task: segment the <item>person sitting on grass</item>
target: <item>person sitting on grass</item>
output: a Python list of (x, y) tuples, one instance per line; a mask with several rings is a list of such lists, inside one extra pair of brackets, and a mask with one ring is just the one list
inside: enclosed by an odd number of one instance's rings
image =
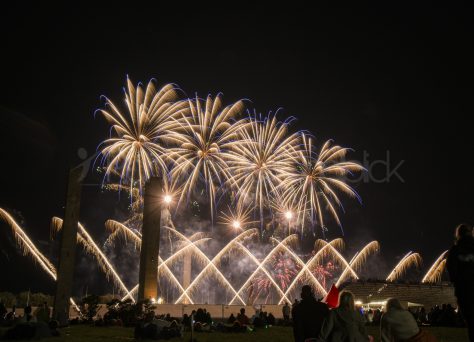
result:
[(29, 305), (24, 308), (24, 314), (19, 321), (19, 322), (23, 323), (32, 322), (36, 322), (36, 318), (32, 315), (32, 307)]
[(16, 307), (17, 306), (13, 305), (11, 311), (6, 314), (5, 316), (5, 320), (7, 323), (11, 323), (14, 322), (17, 316), (16, 315)]
[(268, 325), (273, 326), (275, 325), (276, 321), (274, 315), (271, 313), (269, 313), (267, 317), (267, 321)]
[(228, 324), (233, 324), (236, 320), (236, 319), (233, 313), (232, 312), (227, 321)]
[(436, 342), (436, 338), (430, 333), (419, 328), (416, 321), (411, 312), (403, 308), (399, 300), (395, 298), (387, 300), (386, 307), (386, 313), (382, 316), (380, 324), (381, 340), (383, 342), (401, 341), (412, 342)]
[(150, 312), (145, 315), (144, 321), (136, 325), (135, 332), (135, 338), (140, 339), (168, 339), (181, 336), (181, 328), (179, 324), (174, 320), (171, 322), (161, 319), (156, 318), (154, 312)]
[(402, 340), (406, 340), (418, 334), (419, 330), (418, 326), (412, 314), (403, 308), (399, 300), (395, 298), (387, 300), (386, 307), (386, 311), (383, 315), (380, 323), (381, 339), (384, 342), (388, 342)]
[(241, 326), (245, 326), (249, 325), (249, 319), (247, 315), (245, 313), (245, 308), (241, 308), (240, 311), (240, 312), (237, 316), (237, 320), (240, 324)]
[(48, 306), (47, 302), (43, 302), (43, 305), (39, 308), (37, 310), (35, 314), (36, 316), (37, 321), (42, 322), (48, 323), (50, 320), (50, 310)]
[(371, 341), (365, 329), (365, 320), (360, 312), (356, 311), (355, 308), (354, 297), (352, 293), (345, 291), (340, 293), (339, 302), (339, 306), (335, 309), (331, 310), (321, 329), (319, 339), (323, 341), (338, 342), (346, 341), (359, 342)]

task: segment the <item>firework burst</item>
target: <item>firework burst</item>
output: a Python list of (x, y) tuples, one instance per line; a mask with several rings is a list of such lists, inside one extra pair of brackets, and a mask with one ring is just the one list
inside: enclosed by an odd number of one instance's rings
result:
[(343, 159), (349, 149), (338, 146), (331, 146), (331, 141), (327, 141), (323, 146), (319, 154), (315, 153), (312, 144), (312, 139), (302, 133), (301, 138), (302, 143), (300, 149), (293, 153), (289, 154), (293, 162), (291, 167), (282, 168), (283, 180), (279, 187), (281, 191), (284, 205), (293, 208), (298, 216), (298, 220), (303, 228), (306, 217), (309, 217), (311, 224), (317, 223), (324, 229), (324, 220), (323, 209), (327, 209), (334, 220), (341, 226), (337, 208), (342, 208), (342, 204), (338, 194), (340, 192), (360, 199), (355, 190), (346, 183), (343, 177), (362, 170), (362, 166), (354, 162), (343, 161)]
[(279, 122), (275, 116), (270, 116), (261, 121), (254, 116), (249, 118), (249, 123), (245, 128), (240, 130), (241, 139), (240, 143), (235, 145), (230, 156), (230, 163), (232, 175), (231, 183), (237, 190), (240, 203), (253, 202), (258, 207), (261, 227), (263, 226), (264, 208), (270, 204), (274, 198), (278, 198), (278, 187), (282, 180), (283, 172), (289, 172), (291, 167), (291, 155), (296, 149), (299, 137), (295, 134), (288, 134), (288, 122)]
[(221, 95), (217, 95), (214, 99), (209, 95), (205, 101), (201, 99), (188, 100), (190, 114), (181, 116), (178, 121), (177, 134), (172, 138), (177, 146), (171, 150), (170, 155), (174, 162), (174, 166), (171, 172), (172, 178), (176, 181), (183, 181), (182, 190), (178, 205), (194, 191), (200, 178), (204, 183), (211, 207), (211, 220), (213, 220), (217, 191), (223, 188), (224, 183), (232, 177), (227, 163), (229, 151), (235, 146), (238, 137), (237, 133), (244, 121), (234, 121), (237, 116), (243, 109), (243, 102), (239, 101), (224, 108), (222, 102)]
[(114, 169), (119, 170), (120, 182), (127, 181), (131, 187), (136, 187), (141, 191), (145, 181), (153, 175), (166, 175), (167, 171), (165, 143), (173, 140), (177, 123), (172, 119), (188, 109), (186, 102), (178, 101), (178, 91), (174, 85), (168, 84), (157, 91), (153, 81), (149, 82), (145, 89), (140, 83), (135, 87), (127, 77), (127, 89), (125, 93), (125, 100), (128, 114), (123, 114), (112, 101), (106, 98), (106, 108), (100, 111), (111, 125), (115, 135), (104, 141), (100, 145), (104, 163), (107, 161), (106, 176), (110, 175)]
[(253, 211), (253, 207), (244, 208), (238, 205), (234, 210), (229, 205), (228, 212), (221, 211), (220, 219), (220, 223), (227, 226), (232, 228), (234, 230), (244, 230), (256, 222), (250, 219)]

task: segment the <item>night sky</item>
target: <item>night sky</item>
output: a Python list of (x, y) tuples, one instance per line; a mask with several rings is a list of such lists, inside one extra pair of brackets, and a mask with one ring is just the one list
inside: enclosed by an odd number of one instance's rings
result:
[[(249, 107), (263, 113), (281, 108), (280, 119), (294, 115), (293, 131), (308, 129), (315, 135), (318, 146), (328, 138), (356, 150), (348, 156), (363, 163), (366, 156), (374, 176), (380, 180), (387, 171), (380, 161), (390, 160), (390, 169), (399, 172), (387, 182), (362, 181), (354, 185), (364, 201), (361, 205), (347, 197), (344, 201), (346, 213), (341, 216), (348, 248), (355, 248), (373, 239), (381, 241), (383, 263), (392, 265), (409, 250), (421, 252), (426, 267), (453, 242), (453, 228), (460, 222), (474, 222), (473, 203), (473, 138), (472, 134), (473, 96), (473, 10), (464, 6), (452, 4), (447, 8), (426, 5), (418, 7), (322, 8), (247, 5), (239, 2), (230, 7), (220, 4), (192, 6), (179, 2), (175, 8), (142, 4), (99, 6), (75, 5), (59, 7), (43, 3), (33, 6), (22, 2), (1, 10), (1, 90), (0, 95), (1, 148), (0, 206), (15, 214), (41, 250), (49, 256), (55, 253), (49, 242), (49, 222), (53, 215), (63, 216), (67, 168), (80, 162), (77, 151), (82, 147), (90, 156), (109, 133), (107, 122), (93, 111), (102, 106), (100, 95), (106, 95), (119, 104), (122, 100), (122, 88), (128, 75), (135, 82), (156, 78), (159, 84), (175, 82), (190, 96), (223, 93), (227, 104), (242, 98), (251, 100)], [(18, 291), (30, 288), (35, 291), (54, 291), (53, 283), (36, 268), (30, 258), (22, 257), (7, 226), (0, 222), (0, 266), (2, 270), (0, 290)], [(104, 202), (97, 187), (86, 187), (83, 194), (81, 219), (99, 241), (106, 235), (103, 223), (106, 218), (120, 218), (113, 199)], [(333, 225), (328, 237), (341, 236), (341, 230)]]

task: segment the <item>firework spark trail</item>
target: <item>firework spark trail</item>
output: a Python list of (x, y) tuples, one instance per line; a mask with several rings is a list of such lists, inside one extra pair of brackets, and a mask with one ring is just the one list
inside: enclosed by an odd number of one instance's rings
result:
[[(113, 266), (97, 245), (81, 223), (78, 223), (79, 230), (77, 236), (78, 241), (84, 246), (85, 250), (95, 257), (100, 267), (108, 278), (111, 274), (114, 281), (121, 289), (125, 294), (129, 294), (129, 291), (118, 274)], [(60, 231), (62, 228), (63, 220), (57, 217), (53, 217), (52, 222), (52, 226), (56, 231)], [(131, 301), (134, 301), (133, 297)]]
[(321, 243), (325, 246), (328, 246), (329, 252), (330, 253), (335, 257), (335, 261), (341, 262), (340, 263), (344, 266), (345, 266), (355, 279), (359, 279), (358, 275), (357, 274), (347, 261), (340, 253), (340, 252), (329, 243), (323, 240), (319, 239), (319, 242), (316, 244)]
[(447, 259), (445, 258), (438, 264), (436, 268), (433, 272), (432, 276), (426, 280), (426, 282), (433, 283), (435, 283), (441, 281), (442, 277), (442, 275), (446, 267)]
[[(107, 220), (106, 225), (107, 229), (111, 231), (112, 233), (107, 240), (111, 242), (119, 233), (126, 238), (128, 237), (130, 239), (134, 242), (136, 248), (140, 249), (142, 241), (141, 238), (141, 234), (132, 230), (123, 224), (119, 222), (112, 220)], [(167, 264), (172, 263), (174, 259), (178, 258), (189, 248), (193, 246), (192, 244), (188, 243), (188, 246), (184, 246), (177, 252), (164, 261), (160, 256), (159, 261), (158, 271), (160, 272), (163, 267), (166, 277), (171, 280), (174, 285), (178, 288), (184, 293), (184, 289), (173, 273), (169, 268)], [(195, 233), (189, 240), (197, 239), (196, 241), (192, 241), (196, 244), (209, 240), (208, 238), (198, 238), (203, 235), (199, 233)], [(137, 284), (132, 290), (124, 296), (122, 300), (124, 300), (128, 298), (132, 298), (132, 293), (134, 292), (134, 288), (139, 286)], [(186, 296), (191, 303), (193, 302), (186, 293)]]
[[(279, 293), (280, 293), (281, 297), (289, 301), (289, 300), (285, 294), (281, 289), (274, 279), (265, 268), (266, 267), (262, 267), (261, 269), (268, 279), (274, 286)], [(254, 256), (252, 252), (245, 247), (244, 245), (239, 242), (237, 242), (237, 244), (243, 252), (252, 259), (257, 266), (258, 268), (261, 264), (260, 261)], [(228, 305), (232, 305), (232, 301), (228, 303)]]
[[(195, 243), (187, 243), (187, 245), (181, 247), (179, 251), (176, 252), (164, 260), (160, 256), (159, 259), (158, 273), (163, 268), (166, 273), (171, 281), (177, 286), (183, 295), (185, 290), (177, 279), (167, 265), (168, 263), (172, 263), (174, 260), (178, 258), (188, 250), (193, 248), (198, 244), (210, 240), (210, 238), (202, 238), (192, 242)], [(128, 294), (121, 299), (124, 300), (131, 297), (138, 289), (138, 284), (130, 291), (130, 295)], [(194, 304), (193, 303), (192, 299), (185, 293), (186, 298), (190, 301), (190, 304)], [(198, 233), (194, 234), (195, 235)]]
[(393, 269), (388, 276), (387, 275), (386, 281), (392, 282), (399, 278), (402, 274), (406, 272), (409, 267), (413, 265), (417, 267), (421, 266), (421, 257), (418, 253), (414, 253), (411, 251), (407, 253)]
[[(288, 294), (294, 287), (298, 281), (303, 275), (308, 274), (313, 277), (314, 277), (309, 267), (314, 262), (324, 255), (325, 250), (329, 246), (325, 246), (316, 253), (302, 268), (292, 282), (288, 287), (285, 292), (285, 295), (289, 295)], [(316, 284), (319, 289), (323, 295), (324, 296), (328, 293), (316, 278), (317, 283)], [(282, 300), (280, 300), (279, 304), (282, 304)], [(334, 240), (330, 242), (328, 243), (331, 244)]]
[(5, 209), (0, 208), (0, 216), (11, 228), (18, 243), (22, 250), (24, 255), (31, 255), (35, 261), (37, 261), (44, 270), (51, 276), (56, 280), (56, 269), (48, 259), (38, 250), (34, 244), (9, 213), (4, 210)]
[[(229, 250), (241, 239), (247, 236), (255, 233), (255, 229), (250, 229), (241, 233), (233, 239), (222, 249), (211, 260), (198, 248), (196, 246), (196, 251), (198, 254), (202, 254), (203, 258), (208, 259), (208, 264), (204, 268), (191, 283), (185, 291), (186, 295), (199, 281), (206, 273), (210, 269), (214, 271), (216, 275), (222, 279), (224, 284), (235, 294), (234, 299), (238, 297), (241, 302), (245, 305), (245, 302), (235, 290), (233, 287), (217, 267), (215, 263), (219, 261), (224, 254)], [(178, 232), (173, 230), (183, 238), (189, 241), (185, 236)], [(183, 293), (175, 303), (179, 303), (183, 298)]]
[(283, 168), (283, 181), (279, 186), (279, 191), (282, 187), (282, 198), (284, 203), (288, 206), (296, 209), (297, 214), (303, 228), (305, 221), (305, 216), (308, 215), (312, 226), (316, 221), (321, 227), (325, 227), (321, 207), (327, 207), (335, 221), (341, 226), (340, 220), (336, 207), (342, 207), (342, 204), (337, 193), (339, 191), (356, 198), (360, 199), (355, 190), (343, 181), (343, 177), (353, 173), (364, 170), (362, 166), (353, 162), (342, 161), (349, 149), (338, 146), (331, 146), (331, 141), (326, 141), (318, 155), (313, 150), (312, 139), (303, 134), (301, 136), (302, 144), (301, 148), (290, 154), (293, 164), (291, 168)]
[[(143, 198), (140, 194), (140, 189), (131, 187), (122, 183), (109, 183), (104, 185), (103, 184), (103, 189), (113, 191), (120, 193), (123, 192), (127, 193), (130, 200), (130, 204), (129, 207), (130, 211), (130, 215), (128, 219), (123, 224), (130, 225), (139, 226), (143, 218), (142, 210), (141, 209), (143, 206)], [(120, 174), (113, 170), (112, 169), (111, 174), (118, 177), (120, 180)]]
[(230, 186), (237, 189), (239, 202), (244, 203), (250, 200), (256, 205), (259, 210), (261, 227), (263, 226), (264, 206), (271, 203), (271, 199), (278, 196), (278, 186), (282, 181), (282, 174), (285, 169), (288, 173), (291, 168), (291, 154), (295, 151), (299, 140), (297, 134), (287, 135), (289, 121), (279, 123), (275, 115), (265, 118), (263, 122), (254, 117), (249, 118), (249, 124), (239, 131), (241, 137), (239, 143), (234, 145), (229, 157), (230, 172), (233, 176), (230, 180)]
[[(301, 267), (302, 269), (307, 266), (306, 265), (296, 253), (295, 253), (285, 245), (283, 243), (282, 248), (286, 251), (294, 258)], [(323, 292), (323, 291), (326, 292), (324, 288), (315, 276), (310, 272), (309, 273), (309, 278), (318, 289)], [(279, 243), (279, 241), (273, 238), (272, 239), (278, 243)], [(285, 292), (285, 297), (287, 293), (288, 292)], [(280, 302), (282, 302), (282, 299), (280, 299)]]
[[(380, 245), (377, 241), (373, 241), (364, 246), (364, 248), (355, 254), (353, 258), (349, 263), (350, 267), (352, 267), (356, 269), (359, 269), (362, 264), (365, 263), (366, 260), (369, 255), (375, 253), (380, 250)], [(349, 271), (349, 267), (346, 267), (343, 272), (340, 276), (336, 284), (336, 287), (345, 280)]]
[[(17, 240), (25, 255), (30, 254), (36, 262), (38, 262), (46, 273), (55, 281), (57, 281), (57, 273), (56, 269), (52, 264), (37, 248), (27, 235), (21, 228), (9, 213), (4, 210), (0, 207), (0, 216), (12, 229)], [(80, 309), (72, 298), (70, 298), (70, 302), (79, 313), (81, 313)]]
[(440, 280), (446, 263), (446, 257), (448, 250), (446, 250), (439, 256), (426, 273), (423, 278), (421, 282), (424, 283), (434, 283)]
[(210, 96), (204, 101), (196, 97), (194, 101), (188, 100), (190, 115), (183, 115), (176, 120), (179, 124), (176, 129), (176, 133), (172, 140), (177, 146), (169, 150), (169, 156), (175, 162), (170, 174), (174, 180), (183, 179), (184, 183), (178, 203), (178, 207), (185, 198), (189, 198), (201, 177), (204, 181), (211, 208), (211, 221), (213, 221), (216, 199), (216, 194), (220, 186), (231, 178), (227, 161), (228, 150), (232, 149), (243, 121), (231, 122), (244, 108), (242, 100), (223, 108), (222, 100), (220, 93), (214, 99)]
[[(230, 306), (238, 296), (239, 300), (240, 298), (240, 294), (243, 290), (247, 288), (249, 284), (258, 273), (260, 270), (264, 269), (264, 266), (273, 255), (274, 254), (279, 251), (279, 250), (284, 244), (289, 242), (290, 240), (294, 240), (298, 238), (296, 235), (290, 235), (277, 244), (279, 245), (274, 247), (266, 257), (260, 262), (258, 266), (248, 278), (245, 283), (241, 286), (237, 293), (234, 296), (229, 303)], [(284, 295), (286, 299), (286, 294), (284, 294)]]
[(103, 162), (107, 161), (106, 175), (110, 175), (113, 169), (121, 168), (120, 174), (121, 182), (125, 180), (132, 186), (137, 183), (141, 193), (144, 182), (153, 175), (160, 174), (164, 176), (167, 172), (165, 143), (174, 140), (175, 130), (177, 126), (176, 122), (173, 118), (188, 110), (187, 102), (178, 100), (178, 90), (173, 84), (167, 84), (157, 92), (153, 81), (149, 82), (145, 90), (140, 83), (135, 87), (127, 77), (127, 92), (125, 92), (125, 99), (127, 106), (128, 115), (122, 114), (112, 101), (106, 98), (106, 109), (99, 110), (111, 125), (117, 136), (108, 139), (101, 143), (99, 147), (103, 147), (101, 151)]
[(126, 241), (131, 240), (134, 244), (135, 248), (140, 249), (141, 247), (141, 234), (137, 231), (131, 229), (124, 224), (114, 220), (109, 219), (105, 223), (106, 229), (111, 233), (104, 244), (112, 244), (116, 238), (121, 237)]
[[(311, 268), (314, 263), (319, 261), (319, 259), (323, 257), (328, 253), (344, 259), (346, 266), (353, 274), (356, 279), (358, 279), (357, 275), (347, 262), (337, 251), (333, 246), (342, 246), (342, 239), (338, 238), (331, 241), (329, 243), (323, 240), (318, 239), (315, 245), (317, 246), (321, 244), (322, 248), (319, 248), (315, 255), (307, 262), (294, 279), (290, 285), (285, 292), (286, 295), (293, 289), (297, 282), (303, 275), (307, 273), (314, 277), (311, 271)], [(319, 286), (318, 287), (323, 295), (324, 297), (327, 293), (327, 292), (318, 281)], [(281, 304), (282, 300), (278, 303)], [(337, 254), (334, 253), (336, 250)]]

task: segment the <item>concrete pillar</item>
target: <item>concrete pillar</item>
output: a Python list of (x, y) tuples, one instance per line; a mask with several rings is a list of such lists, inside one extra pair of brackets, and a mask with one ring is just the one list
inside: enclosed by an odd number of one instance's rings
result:
[(143, 214), (142, 239), (140, 258), (138, 301), (151, 298), (158, 299), (158, 264), (160, 236), (160, 227), (163, 191), (162, 188), (162, 179), (158, 177), (151, 177), (145, 185), (144, 204)]
[[(183, 260), (183, 287), (185, 290), (189, 287), (191, 280), (191, 268), (192, 262), (191, 257), (192, 253), (190, 249), (188, 248), (184, 255)], [(185, 304), (190, 304), (187, 297), (184, 297), (183, 302)]]
[(82, 167), (78, 167), (70, 170), (68, 184), (65, 211), (61, 235), (59, 262), (57, 272), (56, 292), (54, 300), (53, 317), (58, 321), (60, 325), (67, 325), (69, 317), (69, 301), (71, 296), (75, 264), (75, 258), (78, 224), (80, 210)]

